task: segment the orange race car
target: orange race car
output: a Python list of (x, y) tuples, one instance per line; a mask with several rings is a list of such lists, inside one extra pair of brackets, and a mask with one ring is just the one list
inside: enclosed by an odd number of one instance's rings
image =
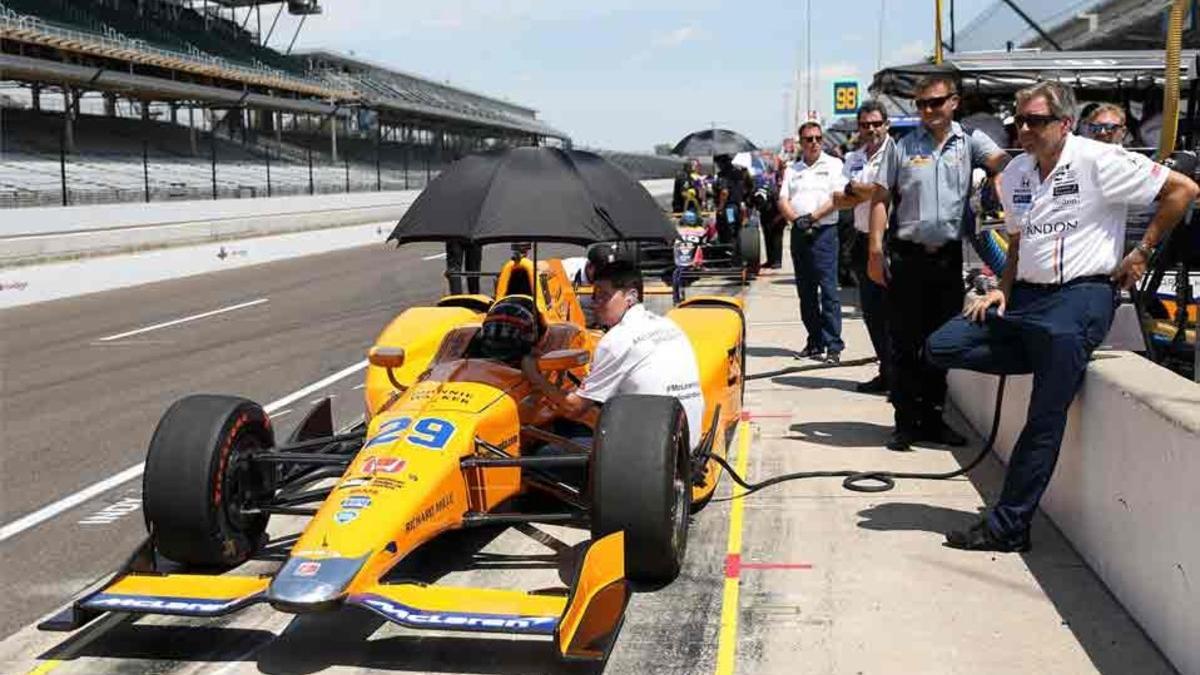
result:
[[(277, 444), (270, 419), (256, 403), (233, 396), (195, 395), (178, 400), (162, 417), (149, 448), (142, 492), (149, 539), (113, 579), (40, 626), (48, 630), (74, 630), (106, 611), (215, 617), (261, 602), (288, 613), (336, 610), (343, 605), (360, 606), (406, 627), (533, 634), (551, 637), (559, 655), (569, 659), (606, 659), (630, 594), (627, 581), (666, 582), (677, 576), (686, 551), (689, 513), (713, 496), (720, 470), (709, 455), (724, 456), (742, 407), (745, 328), (740, 299), (696, 296), (668, 312), (690, 337), (698, 359), (706, 407), (702, 446), (689, 449), (685, 414), (672, 397), (615, 397), (602, 407), (591, 452), (557, 432), (557, 412), (531, 380), (531, 367), (568, 390), (585, 374), (599, 333), (587, 330), (576, 295), (558, 259), (541, 266), (517, 252), (498, 274), (495, 297), (531, 296), (546, 328), (524, 370), (477, 354), (474, 340), (493, 298), (480, 295), (445, 296), (433, 306), (409, 308), (389, 323), (370, 350), (365, 385), (365, 420), (347, 432), (335, 434), (329, 400), (317, 405), (286, 443)], [(591, 535), (571, 587), (558, 594), (389, 582), (385, 575), (406, 556), (446, 531), (475, 526), (519, 523), (562, 523), (589, 527)], [(242, 575), (237, 568), (261, 551), (272, 515), (311, 515), (283, 564), (271, 575)], [(561, 480), (555, 472), (569, 466), (587, 473), (582, 485)], [(535, 491), (555, 508), (529, 509), (520, 497)], [(533, 451), (549, 443), (574, 450), (555, 456), (536, 455)]]

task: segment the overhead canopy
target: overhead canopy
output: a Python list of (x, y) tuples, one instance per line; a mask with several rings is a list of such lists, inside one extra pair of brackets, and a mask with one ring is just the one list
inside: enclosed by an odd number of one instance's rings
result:
[(592, 153), (559, 149), (522, 147), (469, 156), (450, 166), (425, 188), (397, 225), (388, 239), (402, 243), (418, 241), (463, 241), (477, 244), (520, 241), (560, 242), (586, 244), (602, 241), (631, 240), (673, 241), (676, 230), (649, 193), (619, 167)]
[[(1101, 95), (1162, 87), (1165, 70), (1165, 53), (1160, 50), (1148, 51), (1116, 51), (1072, 52), (1050, 51), (988, 52), (957, 55), (947, 59), (941, 66), (926, 62), (886, 68), (876, 73), (870, 89), (873, 94), (913, 98), (915, 85), (920, 78), (933, 73), (947, 73), (963, 82), (963, 90), (983, 94), (1010, 94), (1039, 80), (1058, 80), (1072, 84), (1076, 89), (1089, 90)], [(1182, 55), (1182, 79), (1186, 81), (1196, 77), (1198, 50), (1185, 50)]]

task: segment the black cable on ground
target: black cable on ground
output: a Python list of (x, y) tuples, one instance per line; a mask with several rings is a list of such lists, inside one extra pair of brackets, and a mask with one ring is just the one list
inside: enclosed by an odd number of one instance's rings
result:
[(979, 465), (992, 449), (998, 433), (1001, 416), (1006, 377), (1001, 375), (997, 385), (995, 409), (990, 432), (980, 452), (964, 466), (954, 471), (939, 473), (917, 472), (900, 472), (880, 470), (859, 471), (855, 470), (809, 471), (778, 475), (756, 483), (750, 483), (740, 476), (724, 458), (713, 455), (708, 456), (723, 467), (733, 481), (744, 488), (744, 492), (728, 499), (743, 497), (771, 486), (790, 481), (813, 478), (844, 478), (842, 485), (847, 490), (866, 493), (875, 493), (888, 491), (895, 487), (895, 479), (945, 480), (965, 475)]

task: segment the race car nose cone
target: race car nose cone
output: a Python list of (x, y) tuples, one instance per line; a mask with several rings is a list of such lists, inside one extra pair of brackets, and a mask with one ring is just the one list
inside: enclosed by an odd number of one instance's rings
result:
[(291, 558), (279, 571), (268, 588), (267, 599), (272, 606), (281, 611), (295, 613), (322, 611), (335, 608), (341, 604), (346, 594), (346, 589), (362, 567), (368, 556), (356, 558), (341, 558), (319, 559)]

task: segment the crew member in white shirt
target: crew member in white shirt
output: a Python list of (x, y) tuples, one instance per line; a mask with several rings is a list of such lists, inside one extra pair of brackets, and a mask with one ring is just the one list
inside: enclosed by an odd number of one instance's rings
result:
[(854, 225), (856, 232), (851, 258), (859, 293), (860, 308), (879, 364), (879, 374), (871, 380), (857, 384), (856, 390), (863, 393), (885, 393), (888, 389), (890, 357), (886, 317), (886, 288), (872, 280), (867, 273), (867, 263), (871, 199), (877, 188), (875, 182), (883, 154), (881, 150), (889, 143), (887, 111), (879, 101), (867, 100), (861, 104), (857, 113), (858, 134), (861, 144), (859, 148), (847, 154), (843, 173), (848, 182), (843, 192), (835, 195), (835, 205), (839, 208), (854, 208)]
[[(704, 410), (703, 394), (699, 381), (697, 360), (689, 339), (679, 326), (669, 319), (652, 313), (642, 305), (642, 275), (635, 266), (625, 261), (617, 261), (598, 268), (593, 287), (593, 305), (598, 319), (608, 329), (597, 345), (589, 373), (578, 388), (564, 397), (548, 396), (566, 417), (581, 420), (595, 419), (601, 405), (616, 395), (637, 394), (672, 396), (680, 401), (687, 417), (690, 447), (694, 449), (700, 444)], [(548, 383), (535, 380), (535, 385), (545, 389)]]
[[(1145, 273), (1150, 252), (1179, 221), (1200, 190), (1191, 179), (1120, 147), (1073, 135), (1075, 99), (1072, 89), (1058, 82), (1043, 82), (1016, 93), (1018, 141), (1025, 152), (1004, 169), (1001, 193), (1010, 245), (1000, 287), (970, 301), (962, 316), (945, 324), (929, 338), (925, 350), (934, 365), (998, 374), (1033, 373), (1033, 386), (1025, 425), (1012, 452), (999, 502), (971, 529), (947, 533), (948, 545), (969, 550), (1028, 551), (1030, 523), (1055, 467), (1070, 405), (1081, 384), (1090, 354), (1106, 336), (1114, 315), (1117, 288), (1131, 288)], [(1122, 254), (1128, 208), (1148, 205), (1157, 199), (1158, 208), (1142, 239), (1128, 254)]]
[(806, 122), (799, 127), (800, 157), (785, 170), (780, 190), (779, 207), (786, 220), (792, 224), (791, 250), (802, 321), (807, 332), (806, 346), (796, 356), (823, 359), (838, 364), (844, 345), (841, 335), (841, 310), (838, 292), (838, 251), (837, 210), (833, 198), (846, 184), (842, 161), (822, 151), (823, 133), (818, 122)]

